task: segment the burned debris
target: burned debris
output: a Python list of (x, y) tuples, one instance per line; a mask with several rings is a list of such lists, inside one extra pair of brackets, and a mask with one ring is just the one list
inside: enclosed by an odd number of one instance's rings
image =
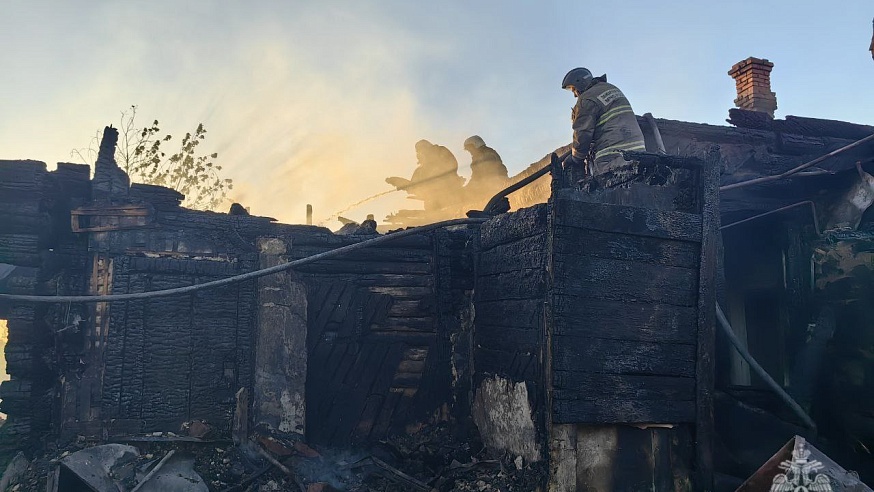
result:
[[(562, 147), (516, 176), (508, 178), (479, 141), (470, 143), (493, 175), (465, 220), (466, 206), (434, 202), (424, 182), (391, 178), (390, 184), (423, 198), (425, 211), (397, 214), (394, 225), (428, 225), (380, 235), (373, 219), (345, 224), (343, 234), (313, 225), (288, 225), (251, 214), (237, 203), (228, 214), (185, 209), (179, 192), (130, 182), (112, 159), (115, 131), (107, 127), (92, 180), (87, 166), (60, 163), (55, 171), (37, 161), (0, 161), (0, 318), (9, 321), (8, 380), (0, 385), (0, 407), (10, 418), (0, 429), (10, 485), (29, 490), (160, 490), (182, 477), (188, 490), (408, 491), (735, 490), (757, 490), (802, 458), (829, 465), (831, 485), (874, 479), (869, 391), (873, 231), (869, 211), (873, 127), (809, 118), (773, 119), (776, 97), (765, 85), (769, 61), (751, 58), (732, 69), (740, 94), (726, 127), (638, 117), (647, 151), (623, 153), (628, 162), (583, 182), (561, 164)], [(437, 165), (460, 193), (465, 188), (448, 157)], [(793, 437), (811, 453), (771, 455)], [(762, 368), (757, 373), (730, 340)]]

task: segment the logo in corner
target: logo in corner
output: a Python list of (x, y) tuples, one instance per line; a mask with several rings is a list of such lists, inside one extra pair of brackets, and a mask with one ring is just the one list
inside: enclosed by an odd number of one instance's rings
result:
[(824, 467), (821, 461), (809, 460), (810, 452), (804, 448), (804, 440), (797, 443), (792, 453), (792, 459), (781, 462), (779, 466), (786, 473), (779, 473), (773, 479), (770, 492), (834, 492), (827, 475), (815, 473)]

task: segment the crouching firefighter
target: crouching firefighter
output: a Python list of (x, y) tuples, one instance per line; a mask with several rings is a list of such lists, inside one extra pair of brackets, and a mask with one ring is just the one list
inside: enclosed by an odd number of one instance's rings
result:
[(573, 143), (571, 153), (564, 162), (565, 169), (574, 177), (582, 175), (584, 168), (588, 167), (586, 174), (596, 177), (609, 171), (619, 169), (625, 162), (621, 151), (645, 151), (644, 137), (627, 97), (618, 88), (606, 81), (606, 74), (595, 78), (587, 68), (576, 68), (567, 73), (562, 82), (562, 88), (569, 90), (578, 98), (572, 110)]

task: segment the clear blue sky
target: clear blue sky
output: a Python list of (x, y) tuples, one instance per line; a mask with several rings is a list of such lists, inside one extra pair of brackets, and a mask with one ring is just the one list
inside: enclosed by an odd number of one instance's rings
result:
[[(389, 175), (409, 176), (415, 165), (414, 142), (422, 137), (451, 148), (462, 166), (470, 162), (461, 142), (477, 133), (501, 153), (513, 173), (570, 140), (569, 113), (574, 98), (558, 86), (568, 69), (583, 65), (622, 87), (638, 114), (652, 112), (656, 117), (723, 124), (735, 96), (733, 80), (726, 73), (732, 64), (752, 55), (773, 61), (772, 86), (778, 97), (778, 117), (790, 114), (874, 124), (874, 64), (868, 51), (874, 7), (872, 0), (817, 1), (807, 0), (709, 1), (689, 0), (589, 2), (473, 1), (272, 1), (134, 1), (94, 2), (0, 1), (0, 159), (31, 158), (48, 162), (71, 161), (70, 150), (87, 146), (96, 129), (117, 121), (120, 110), (137, 103), (142, 124), (157, 118), (170, 133), (185, 133), (202, 121), (208, 130), (207, 150), (219, 152), (219, 161), (239, 186), (234, 197), (259, 214), (302, 223), (305, 203), (314, 203), (316, 220), (368, 195), (389, 189), (382, 179)], [(396, 193), (348, 215), (378, 214), (400, 206), (417, 207)]]

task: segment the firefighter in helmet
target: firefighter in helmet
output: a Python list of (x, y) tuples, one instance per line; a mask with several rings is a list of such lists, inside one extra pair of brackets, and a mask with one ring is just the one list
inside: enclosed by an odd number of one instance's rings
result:
[(471, 177), (464, 189), (466, 201), (471, 204), (475, 203), (482, 207), (496, 193), (508, 185), (508, 171), (499, 154), (492, 148), (486, 145), (483, 139), (475, 134), (464, 141), (464, 149), (471, 154)]
[(587, 68), (576, 68), (567, 73), (562, 82), (562, 88), (571, 91), (578, 100), (572, 110), (573, 143), (571, 153), (565, 161), (565, 167), (580, 169), (584, 163), (588, 164), (588, 174), (596, 177), (625, 163), (621, 151), (645, 151), (644, 137), (627, 97), (618, 88), (606, 81), (606, 74), (595, 78)]

